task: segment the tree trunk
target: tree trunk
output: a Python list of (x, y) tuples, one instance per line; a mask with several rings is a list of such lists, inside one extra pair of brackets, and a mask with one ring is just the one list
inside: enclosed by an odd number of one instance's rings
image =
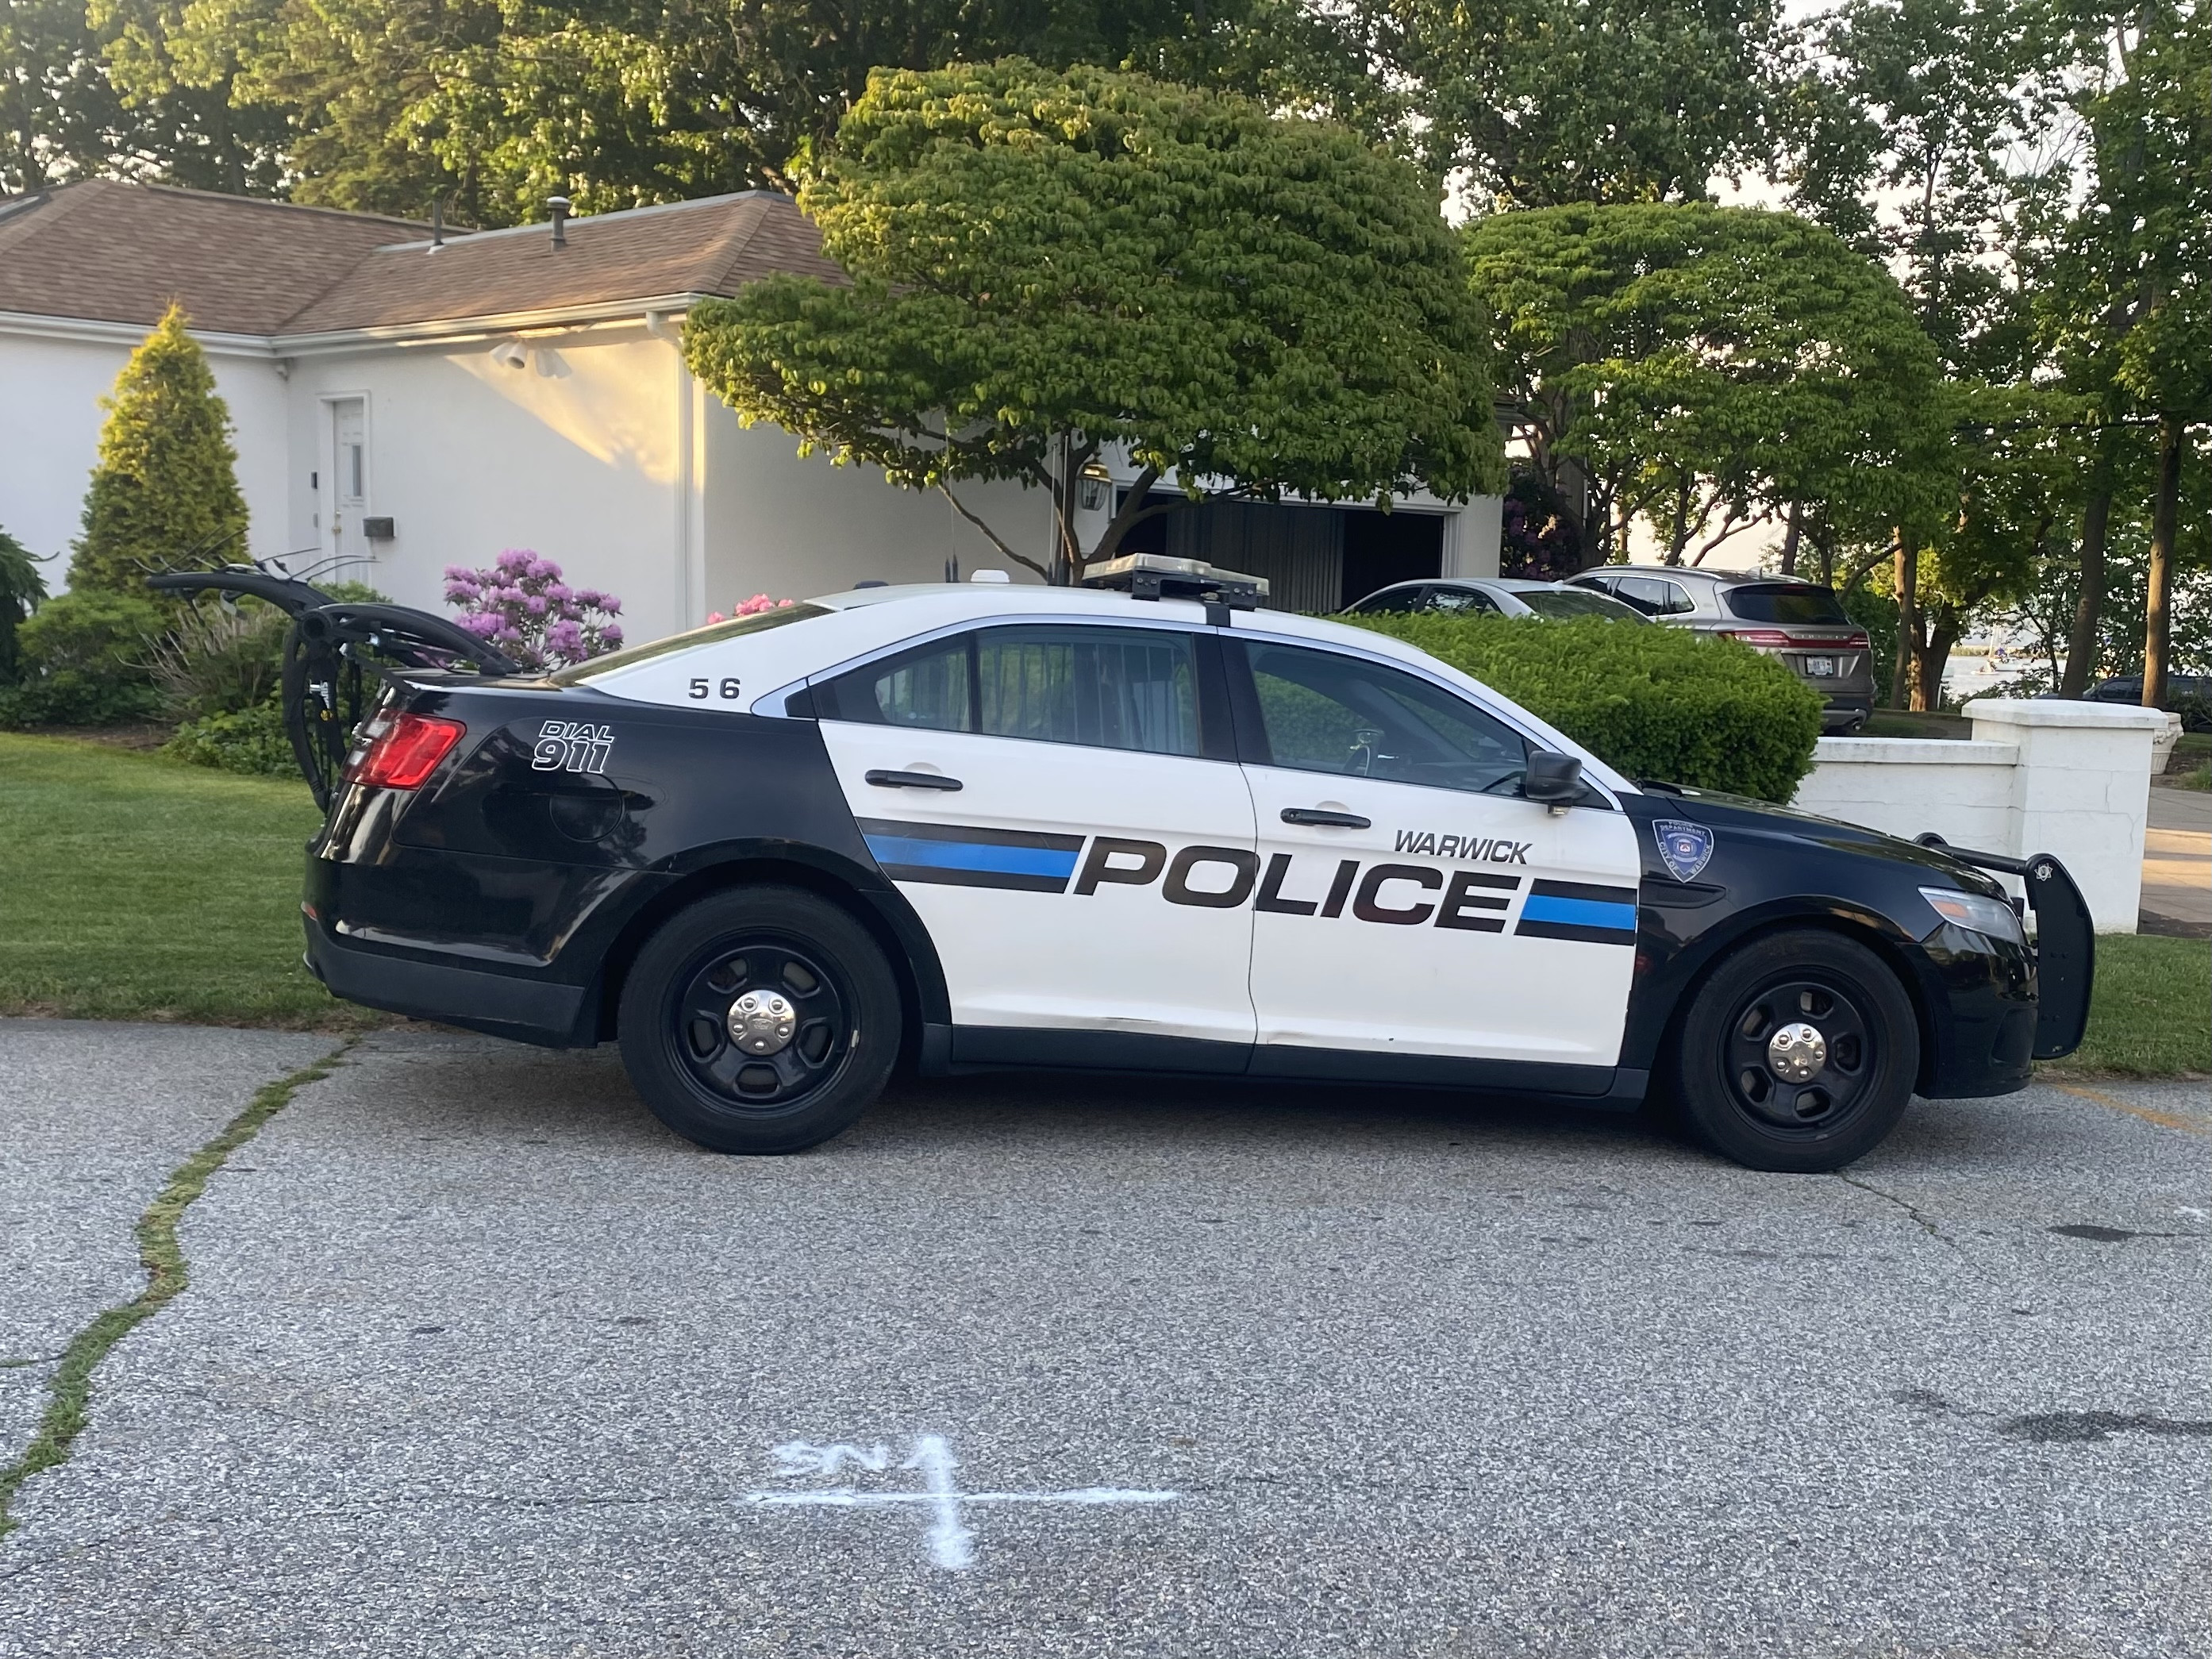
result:
[(1893, 586), (1899, 610), (1897, 645), (1893, 665), (1890, 706), (1900, 710), (1913, 707), (1913, 668), (1919, 629), (1917, 594), (1918, 553), (1917, 542), (1900, 528), (1896, 533), (1893, 552)]
[(1961, 632), (1962, 618), (1946, 605), (1931, 624), (1925, 646), (1916, 643), (1917, 676), (1913, 708), (1931, 710), (1940, 707), (1942, 679), (1949, 653)]
[(2160, 419), (2160, 471), (2154, 508), (2146, 602), (2146, 629), (2142, 702), (2148, 708), (2163, 708), (2166, 699), (2170, 632), (2170, 604), (2183, 444), (2183, 422), (2179, 413), (2169, 411)]
[(1669, 542), (1663, 561), (1668, 566), (1679, 566), (1688, 538), (1688, 509), (1692, 486), (1686, 473), (1679, 487)]
[(2080, 550), (2081, 591), (2067, 647), (2066, 665), (2057, 687), (2061, 697), (2076, 699), (2082, 696), (2100, 655), (2100, 629), (2106, 590), (2106, 552), (2112, 491), (2109, 470), (2100, 465), (2084, 508)]
[(1801, 532), (1801, 509), (1799, 504), (1792, 503), (1789, 510), (1784, 537), (1780, 554), (1779, 573), (1785, 576), (1795, 576)]
[(2076, 610), (2068, 637), (2065, 665), (2057, 680), (2058, 695), (2067, 698), (2081, 698), (2100, 667), (2102, 653), (2101, 626), (2108, 583), (2107, 553), (2117, 441), (2113, 429), (2109, 426), (2099, 434), (2083, 513), (2080, 546), (2080, 584)]

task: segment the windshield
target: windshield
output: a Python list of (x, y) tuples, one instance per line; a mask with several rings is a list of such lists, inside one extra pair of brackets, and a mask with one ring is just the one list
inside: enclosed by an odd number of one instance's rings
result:
[(1735, 616), (1746, 621), (1808, 625), (1849, 625), (1849, 619), (1832, 590), (1814, 585), (1778, 585), (1741, 586), (1726, 590), (1727, 605)]
[(1533, 589), (1516, 591), (1512, 596), (1540, 617), (1558, 620), (1598, 616), (1610, 620), (1647, 623), (1649, 619), (1633, 608), (1607, 596), (1579, 589)]
[(831, 614), (828, 608), (807, 604), (796, 604), (687, 631), (560, 669), (548, 678), (560, 684), (589, 684), (596, 677), (674, 653)]

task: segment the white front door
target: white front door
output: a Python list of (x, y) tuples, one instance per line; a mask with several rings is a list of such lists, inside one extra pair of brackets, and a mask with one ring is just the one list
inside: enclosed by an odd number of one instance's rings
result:
[(1255, 1025), (1248, 982), (1255, 859), (1251, 799), (1224, 732), (1202, 730), (1200, 684), (1206, 636), (1194, 631), (1056, 623), (982, 627), (912, 647), (811, 687), (823, 739), (869, 848), (928, 928), (944, 969), (956, 1027), (1027, 1028), (1249, 1043)]
[(1559, 815), (1515, 793), (1528, 743), (1474, 702), (1423, 678), (1352, 654), (1247, 640), (1240, 645), (1250, 677), (1239, 689), (1265, 741), (1264, 763), (1247, 763), (1263, 874), (1255, 897), (1252, 986), (1260, 1044), (1596, 1066), (1617, 1064), (1633, 968), (1638, 854), (1632, 825), (1611, 806), (1577, 806)]
[(337, 562), (367, 562), (372, 551), (360, 527), (368, 503), (368, 471), (366, 398), (353, 397), (331, 399), (328, 404), (331, 425), (331, 468), (321, 494), (324, 504), (324, 539), (327, 556)]

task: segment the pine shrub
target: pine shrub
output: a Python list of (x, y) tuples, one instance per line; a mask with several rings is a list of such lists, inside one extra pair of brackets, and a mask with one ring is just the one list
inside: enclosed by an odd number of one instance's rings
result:
[[(235, 477), (229, 417), (203, 351), (188, 333), (184, 313), (174, 305), (125, 364), (103, 407), (108, 410), (70, 573), (70, 587), (145, 596), (144, 578), (152, 572), (201, 567), (242, 538), (248, 515)], [(178, 602), (163, 599), (164, 611), (173, 613)]]

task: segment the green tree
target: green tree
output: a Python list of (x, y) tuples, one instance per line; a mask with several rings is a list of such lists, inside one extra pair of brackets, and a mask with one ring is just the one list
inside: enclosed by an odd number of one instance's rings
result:
[(144, 576), (154, 571), (190, 567), (245, 533), (248, 514), (236, 481), (228, 414), (202, 350), (189, 335), (182, 310), (173, 305), (119, 373), (112, 396), (101, 401), (107, 412), (70, 573), (71, 590), (100, 589), (143, 598)]
[(99, 36), (110, 81), (137, 121), (128, 170), (152, 173), (170, 184), (233, 194), (280, 195), (287, 183), (283, 154), (290, 127), (286, 110), (251, 95), (246, 75), (246, 62), (265, 46), (278, 27), (275, 0), (88, 0), (87, 17)]
[(1296, 0), (894, 0), (842, 9), (800, 0), (606, 0), (556, 5), (537, 0), (194, 0), (185, 11), (222, 42), (250, 41), (234, 95), (291, 112), (297, 198), (350, 208), (419, 213), (432, 193), (445, 193), (463, 219), (491, 225), (535, 216), (549, 192), (566, 192), (586, 211), (600, 211), (751, 187), (793, 188), (805, 155), (830, 140), (874, 67), (926, 69), (1017, 53), (1058, 67), (1085, 62), (1128, 66), (1185, 82), (1249, 89), (1274, 102), (1358, 101), (1376, 88), (1329, 27)]
[(1504, 401), (1540, 478), (1577, 510), (1586, 556), (1598, 561), (1625, 550), (1632, 522), (1643, 516), (1659, 536), (1668, 562), (1697, 562), (1728, 538), (1796, 508), (1828, 520), (1929, 512), (1940, 493), (1943, 409), (1935, 356), (1893, 278), (1822, 228), (1790, 214), (1698, 204), (1636, 204), (1506, 213), (1476, 221), (1464, 233), (1474, 291), (1496, 320), (1492, 348)]
[(19, 541), (0, 529), (0, 685), (14, 682), (20, 672), (18, 630), (46, 594), (46, 584), (34, 559)]
[[(691, 368), (749, 421), (772, 420), (840, 461), (873, 463), (906, 487), (954, 491), (963, 479), (1012, 479), (1049, 489), (1056, 504), (1054, 545), (1031, 557), (968, 513), (1009, 558), (1064, 580), (1115, 550), (1157, 482), (1173, 477), (1187, 497), (1378, 499), (1425, 486), (1449, 498), (1504, 485), (1480, 325), (1456, 247), (1425, 177), (1337, 125), (1273, 116), (1247, 100), (1087, 68), (1059, 74), (1012, 58), (990, 66), (877, 74), (807, 179), (799, 198), (850, 283), (777, 276), (693, 313), (685, 343)], [(1073, 481), (1105, 445), (1121, 445), (1142, 473), (1109, 526), (1088, 549), (1075, 532)]]
[(1460, 174), (1476, 203), (1504, 208), (1708, 198), (1714, 174), (1765, 160), (1772, 83), (1769, 64), (1781, 40), (1772, 0), (1356, 0), (1344, 9), (1346, 29), (1401, 92), (1399, 130), (1407, 143), (1438, 175)]
[(35, 191), (102, 172), (138, 170), (161, 149), (152, 112), (127, 106), (112, 84), (99, 36), (88, 20), (84, 0), (10, 0), (0, 8), (0, 196)]

